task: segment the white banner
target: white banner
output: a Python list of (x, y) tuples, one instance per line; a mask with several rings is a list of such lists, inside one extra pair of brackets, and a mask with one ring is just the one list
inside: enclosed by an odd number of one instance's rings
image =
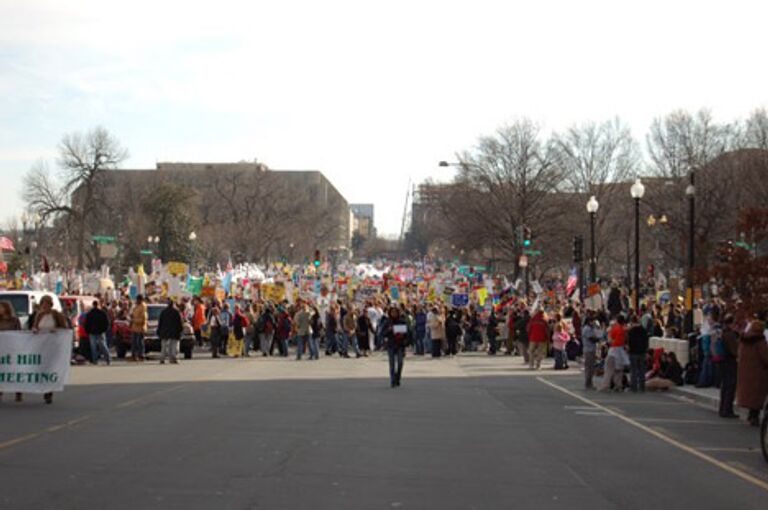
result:
[(41, 332), (36, 334), (28, 331), (0, 331), (0, 392), (43, 393), (62, 390), (69, 376), (73, 337), (71, 330), (58, 330), (54, 332)]

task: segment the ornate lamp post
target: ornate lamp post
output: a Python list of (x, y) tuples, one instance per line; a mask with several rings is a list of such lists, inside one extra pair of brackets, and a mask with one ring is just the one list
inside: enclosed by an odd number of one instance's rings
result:
[(640, 178), (637, 178), (634, 184), (631, 186), (630, 193), (635, 203), (635, 256), (634, 279), (634, 305), (635, 313), (639, 312), (640, 292), (640, 272), (639, 268), (640, 264), (640, 237), (639, 233), (640, 223), (640, 203), (645, 191), (645, 187), (642, 183)]
[(587, 210), (590, 216), (591, 249), (590, 258), (590, 283), (596, 283), (596, 264), (595, 241), (595, 222), (596, 214), (599, 208), (599, 204), (595, 197), (596, 196), (591, 196), (586, 205)]

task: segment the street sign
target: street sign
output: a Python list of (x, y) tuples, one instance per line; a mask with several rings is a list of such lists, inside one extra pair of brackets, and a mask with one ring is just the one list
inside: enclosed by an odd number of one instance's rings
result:
[(529, 256), (540, 256), (541, 254), (541, 250), (524, 249), (523, 251), (524, 253), (525, 254)]
[(519, 261), (519, 267), (524, 268), (528, 266), (528, 259), (527, 255), (521, 255)]
[(154, 253), (150, 250), (141, 250), (140, 253), (141, 255), (145, 255), (152, 256), (153, 254)]
[(116, 257), (118, 253), (117, 245), (113, 244), (101, 244), (99, 247), (99, 253), (101, 258), (106, 259), (111, 259)]
[(116, 239), (114, 236), (99, 236), (95, 235), (91, 237), (92, 241), (98, 244), (108, 244), (115, 243)]

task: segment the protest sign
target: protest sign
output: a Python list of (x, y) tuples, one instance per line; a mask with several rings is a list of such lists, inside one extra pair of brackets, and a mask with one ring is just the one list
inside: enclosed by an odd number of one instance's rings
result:
[(54, 332), (41, 332), (36, 334), (28, 331), (0, 331), (0, 392), (42, 393), (62, 391), (69, 375), (72, 344), (72, 330), (58, 330)]

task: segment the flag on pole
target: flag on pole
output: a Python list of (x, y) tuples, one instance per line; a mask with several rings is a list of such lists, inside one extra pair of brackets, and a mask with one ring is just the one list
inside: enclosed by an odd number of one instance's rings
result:
[(573, 267), (568, 278), (566, 286), (566, 295), (569, 297), (574, 293), (577, 287), (578, 281), (578, 272), (576, 267)]

